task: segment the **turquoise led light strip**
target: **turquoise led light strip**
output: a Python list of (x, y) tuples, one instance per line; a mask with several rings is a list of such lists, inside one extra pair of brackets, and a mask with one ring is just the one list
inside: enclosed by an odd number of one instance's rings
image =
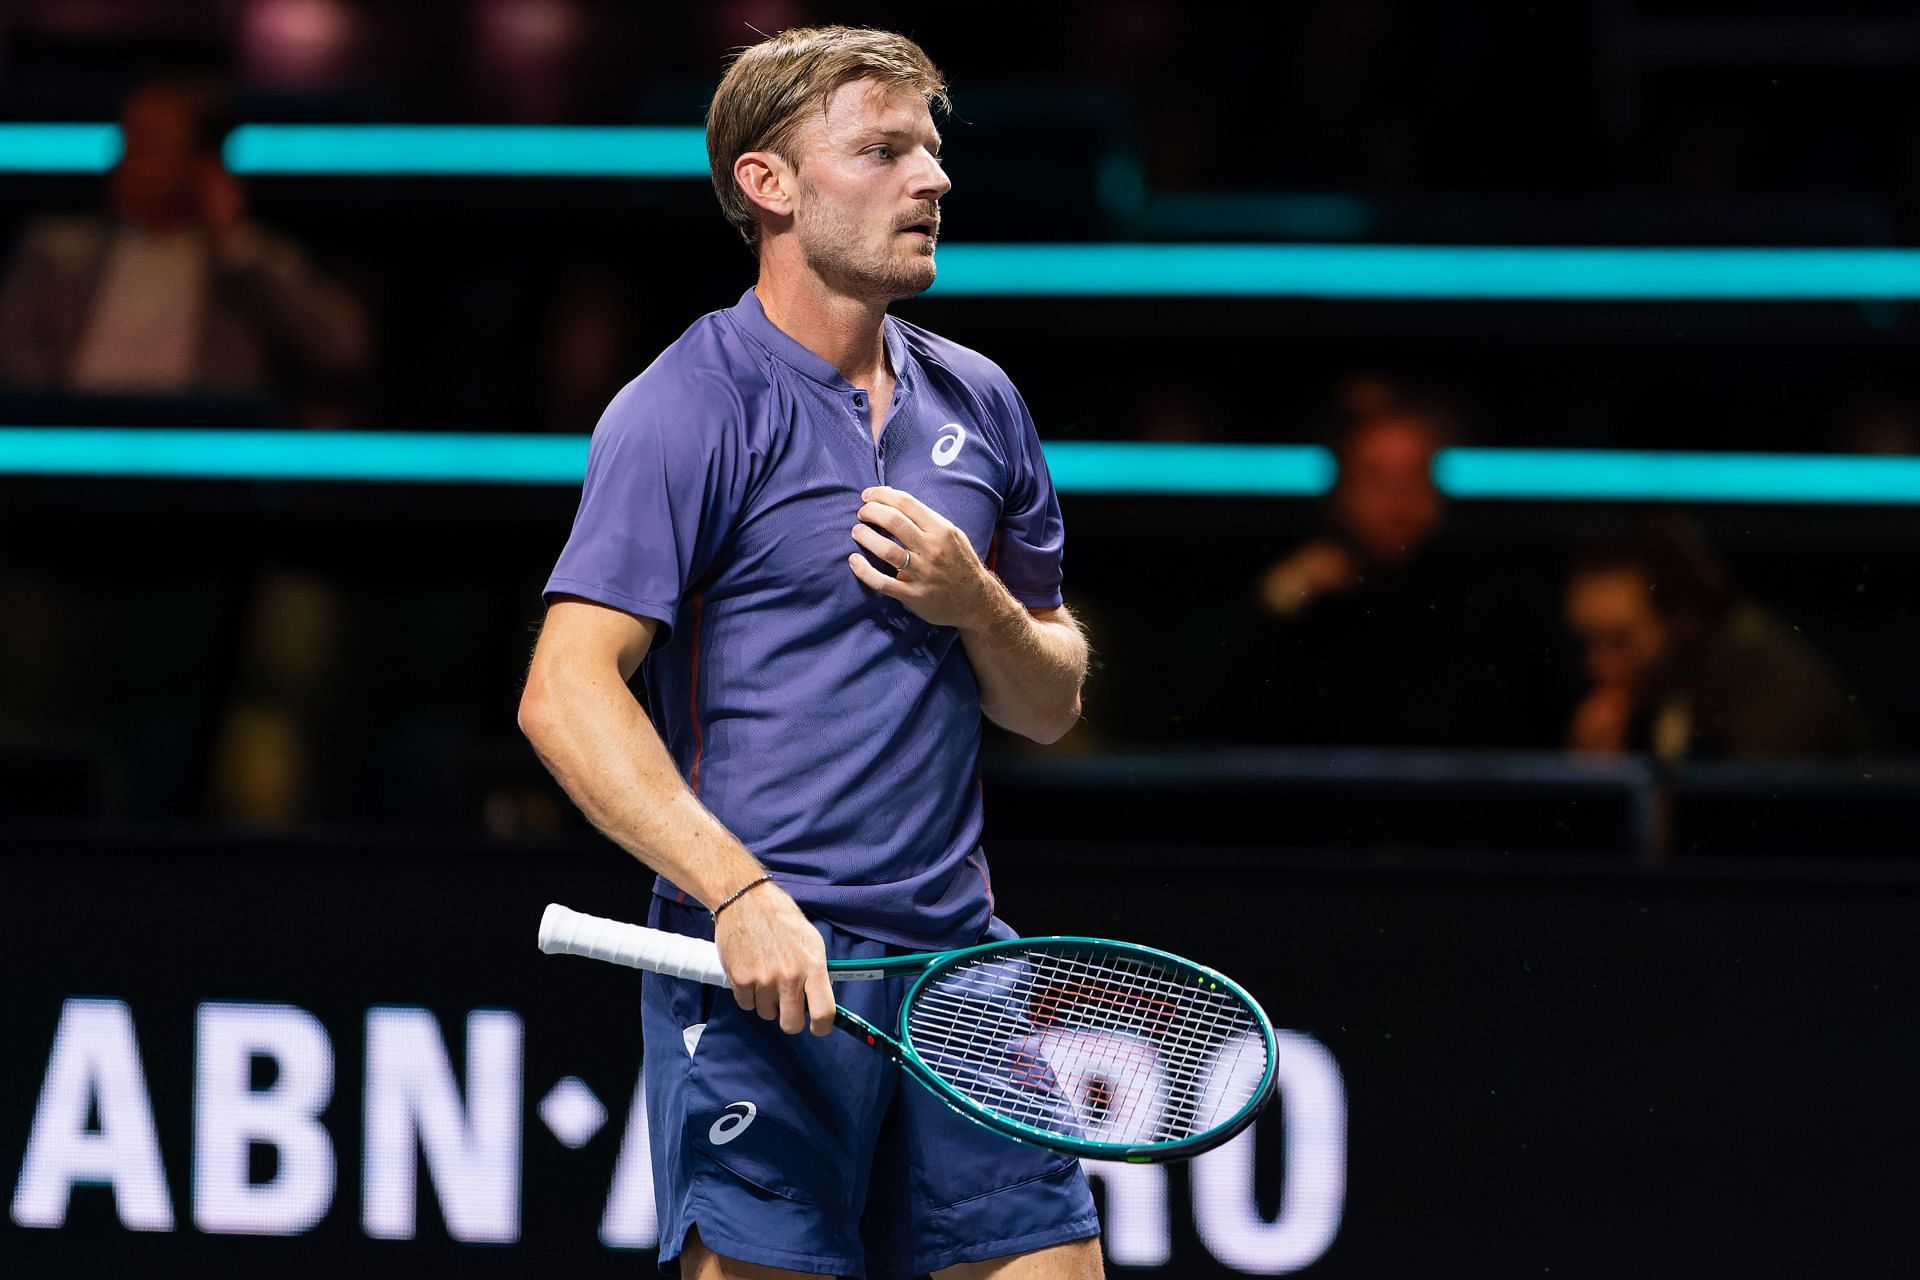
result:
[(1433, 471), (1443, 492), (1460, 499), (1632, 501), (1710, 503), (1851, 504), (1920, 504), (1920, 458), (1847, 455), (1807, 455), (1576, 450), (1458, 448), (1441, 452)]
[(459, 433), (0, 427), (0, 474), (134, 478), (483, 483), (578, 485), (585, 472), (587, 437)]
[(336, 126), (246, 125), (235, 129), (226, 142), (226, 162), (235, 172), (254, 175), (524, 176), (590, 178), (705, 178), (710, 175), (702, 126), (416, 126), (382, 125)]
[[(334, 432), (0, 427), (0, 475), (141, 478), (578, 485), (584, 473), (588, 442), (584, 436), (401, 432)], [(1920, 505), (1920, 458), (1843, 455), (1782, 455), (1576, 450), (1458, 448), (1444, 451), (1435, 462), (1440, 489), (1455, 499), (1483, 500)], [(1336, 477), (1333, 456), (1316, 446), (1059, 441), (1045, 446), (1056, 487), (1068, 493), (1235, 497), (1310, 497), (1325, 493)]]
[[(497, 126), (303, 125), (251, 124), (237, 127), (226, 140), (225, 157), (230, 169), (245, 175), (638, 178), (706, 178), (709, 174), (702, 126)], [(0, 124), (0, 172), (101, 173), (116, 163), (122, 148), (117, 124)]]
[(1199, 444), (1136, 442), (1048, 442), (1044, 447), (1050, 474), (1060, 492), (1230, 496), (1318, 496), (1331, 488), (1338, 470), (1331, 452), (1318, 446)]
[[(0, 475), (75, 476), (138, 478), (485, 483), (577, 486), (584, 475), (588, 440), (583, 436), (450, 433), (344, 432), (0, 427)], [(1045, 448), (1056, 486), (1065, 492), (1255, 496), (1311, 496), (1325, 492), (1335, 476), (1332, 455), (1316, 446), (1252, 445), (1192, 445), (1114, 442), (1057, 442)]]
[(79, 173), (98, 173), (110, 168), (118, 159), (122, 148), (118, 125), (98, 123), (58, 123), (36, 124), (0, 123), (0, 172)]
[[(1860, 301), (1920, 298), (1920, 250), (1868, 249), (1592, 248), (1290, 244), (957, 244), (942, 248), (935, 296), (951, 297), (1241, 297), (1474, 301)], [(249, 125), (236, 129), (226, 142), (229, 165), (250, 175), (526, 177), (700, 179), (709, 174), (701, 126)], [(120, 154), (115, 124), (0, 124), (0, 172), (100, 173)], [(1327, 205), (1318, 215), (1342, 214), (1341, 206)]]
[(1151, 296), (1486, 301), (1851, 301), (1920, 298), (1920, 251), (1887, 249), (1675, 249), (1226, 244), (956, 244), (938, 250), (939, 274), (930, 296)]

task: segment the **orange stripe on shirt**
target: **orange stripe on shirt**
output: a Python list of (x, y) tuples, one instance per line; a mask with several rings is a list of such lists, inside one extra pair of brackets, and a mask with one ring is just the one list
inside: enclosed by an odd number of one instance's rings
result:
[(985, 867), (984, 862), (977, 853), (968, 855), (966, 860), (977, 871), (981, 878), (988, 894), (990, 915), (992, 914), (995, 900), (989, 875)]

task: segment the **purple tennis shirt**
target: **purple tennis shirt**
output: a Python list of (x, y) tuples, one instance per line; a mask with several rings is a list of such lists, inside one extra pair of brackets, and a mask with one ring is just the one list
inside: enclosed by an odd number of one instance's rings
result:
[[(846, 564), (863, 489), (881, 483), (908, 492), (961, 528), (1019, 602), (1036, 609), (1061, 605), (1062, 518), (1031, 417), (1003, 370), (979, 354), (890, 316), (883, 334), (898, 386), (876, 446), (867, 394), (772, 323), (750, 289), (735, 307), (704, 316), (612, 400), (593, 433), (581, 506), (544, 596), (584, 598), (661, 623), (644, 666), (652, 720), (696, 796), (761, 860), (807, 912), (851, 932), (913, 948), (942, 948), (975, 942), (993, 913), (977, 762), (982, 728), (978, 684), (955, 629), (932, 625), (858, 582)], [(681, 889), (660, 878), (654, 891), (681, 900)]]

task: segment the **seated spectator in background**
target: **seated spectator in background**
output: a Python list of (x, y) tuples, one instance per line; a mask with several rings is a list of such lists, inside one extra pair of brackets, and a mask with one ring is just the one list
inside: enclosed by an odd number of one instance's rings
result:
[[(224, 117), (219, 93), (198, 81), (165, 78), (136, 89), (122, 108), (123, 153), (107, 179), (108, 210), (98, 214), (47, 218), (28, 226), (0, 292), (0, 382), (14, 390), (133, 396), (214, 395), (291, 400), (303, 425), (333, 424), (339, 396), (369, 362), (368, 330), (361, 308), (348, 292), (316, 274), (296, 245), (249, 220), (242, 185), (223, 164)], [(228, 703), (210, 681), (175, 675), (204, 670), (207, 647), (225, 647), (232, 616), (226, 602), (177, 603), (158, 632), (121, 596), (100, 607), (115, 634), (141, 633), (148, 684), (171, 688), (174, 701), (158, 719), (177, 728), (159, 751), (171, 766), (203, 749), (202, 723), (214, 725), (208, 770), (213, 816), (265, 825), (289, 825), (310, 808), (317, 727), (325, 722), (344, 604), (330, 584), (271, 562), (262, 566), (238, 612), (241, 637)], [(56, 644), (58, 619), (88, 599), (85, 585), (29, 582), (0, 584), (0, 615), (18, 594), (42, 590), (64, 604), (47, 611), (45, 650), (65, 659), (37, 676), (54, 689), (93, 684), (96, 666), (85, 647)]]
[[(1527, 635), (1525, 619), (1548, 616), (1552, 571), (1525, 564), (1525, 549), (1500, 547), (1498, 560), (1445, 535), (1446, 504), (1431, 475), (1435, 454), (1457, 436), (1456, 414), (1443, 400), (1408, 395), (1372, 378), (1342, 395), (1349, 414), (1334, 443), (1341, 471), (1330, 497), (1324, 530), (1269, 567), (1254, 587), (1254, 606), (1267, 619), (1258, 684), (1264, 693), (1263, 733), (1270, 741), (1415, 747), (1544, 745), (1552, 735), (1539, 710), (1551, 672), (1546, 636)], [(1538, 607), (1527, 605), (1528, 569), (1536, 568)]]
[(1864, 717), (1830, 664), (1792, 628), (1736, 592), (1724, 567), (1685, 522), (1671, 519), (1650, 523), (1631, 534), (1592, 545), (1578, 555), (1568, 581), (1565, 604), (1568, 627), (1582, 647), (1590, 686), (1573, 713), (1567, 743), (1575, 750), (1606, 752), (1648, 751), (1663, 759), (1702, 756), (1740, 759), (1837, 756), (1865, 751), (1870, 742)]
[(0, 380), (12, 386), (108, 394), (271, 393), (314, 382), (339, 382), (361, 373), (368, 360), (368, 335), (361, 309), (347, 292), (315, 274), (296, 245), (248, 220), (243, 186), (222, 164), (223, 116), (216, 91), (185, 79), (152, 82), (131, 95), (122, 111), (123, 154), (106, 181), (110, 208), (103, 214), (46, 218), (28, 226), (0, 293)]
[(1327, 598), (1351, 595), (1371, 576), (1389, 575), (1416, 562), (1440, 527), (1445, 503), (1432, 477), (1432, 460), (1453, 432), (1444, 410), (1387, 403), (1349, 422), (1337, 443), (1339, 474), (1332, 496), (1333, 517), (1327, 530), (1273, 565), (1260, 580), (1259, 601), (1267, 613), (1280, 618), (1301, 614)]

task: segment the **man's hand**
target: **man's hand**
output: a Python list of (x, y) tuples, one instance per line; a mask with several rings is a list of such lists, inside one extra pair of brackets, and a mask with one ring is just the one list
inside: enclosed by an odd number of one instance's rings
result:
[(1359, 583), (1359, 567), (1351, 553), (1337, 543), (1325, 538), (1317, 538), (1305, 544), (1271, 567), (1263, 576), (1258, 591), (1259, 605), (1271, 615), (1285, 617), (1300, 612), (1322, 597), (1351, 590)]
[(1584, 697), (1575, 711), (1568, 737), (1569, 748), (1576, 751), (1618, 753), (1626, 750), (1635, 706), (1635, 697), (1631, 688), (1621, 685), (1596, 685)]
[(895, 568), (898, 576), (889, 578), (857, 553), (849, 557), (850, 570), (865, 587), (898, 600), (927, 623), (956, 628), (980, 688), (981, 711), (994, 724), (1043, 744), (1057, 741), (1079, 718), (1088, 651), (1084, 635), (1062, 604), (1040, 609), (1024, 606), (980, 560), (964, 531), (908, 493), (883, 485), (866, 489), (852, 536), (859, 546)]
[(794, 1035), (806, 1027), (819, 1037), (832, 1033), (836, 1014), (822, 937), (784, 890), (772, 882), (756, 886), (726, 908), (716, 922), (715, 940), (738, 1007), (777, 1021), (784, 1032)]
[(862, 547), (895, 568), (898, 577), (889, 578), (856, 553), (848, 557), (851, 570), (865, 586), (899, 601), (929, 624), (956, 627), (977, 623), (991, 612), (995, 595), (987, 572), (964, 531), (907, 492), (883, 486), (865, 489), (852, 537)]
[(246, 222), (247, 210), (245, 190), (240, 180), (215, 159), (202, 163), (196, 175), (195, 194), (200, 221), (218, 251), (225, 252), (233, 247), (239, 232)]

